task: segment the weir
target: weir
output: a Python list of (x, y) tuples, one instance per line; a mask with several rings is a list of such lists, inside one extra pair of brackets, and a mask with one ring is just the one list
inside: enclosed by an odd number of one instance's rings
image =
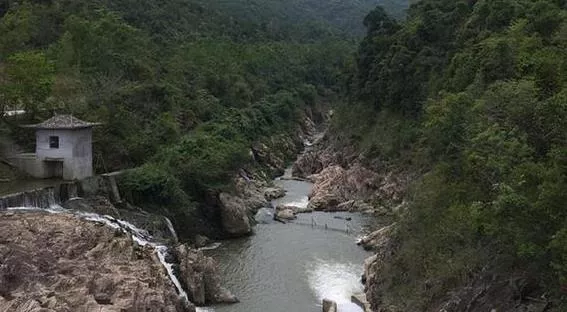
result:
[(120, 196), (115, 178), (116, 174), (106, 174), (104, 175), (96, 176), (74, 181), (64, 181), (48, 186), (32, 189), (26, 189), (24, 185), (21, 191), (6, 195), (0, 196), (0, 211), (5, 210), (11, 207), (26, 207), (43, 208), (45, 209), (60, 205), (66, 201), (73, 198), (100, 195), (104, 196), (110, 199), (112, 203), (120, 203)]
[[(83, 196), (104, 195), (113, 202), (120, 201), (120, 197), (114, 175), (99, 176), (71, 182), (62, 182), (56, 185), (7, 195), (0, 197), (0, 211), (35, 211), (40, 210), (49, 213), (69, 213), (89, 221), (100, 223), (130, 235), (139, 246), (150, 246), (154, 251), (180, 296), (185, 304), (189, 304), (188, 297), (173, 269), (174, 264), (167, 262), (169, 248), (165, 245), (154, 242), (153, 237), (145, 230), (137, 227), (129, 222), (106, 215), (88, 212), (70, 210), (62, 208), (61, 204), (68, 200)], [(164, 217), (170, 233), (177, 243), (177, 234), (170, 220)], [(204, 311), (202, 308), (196, 311)]]

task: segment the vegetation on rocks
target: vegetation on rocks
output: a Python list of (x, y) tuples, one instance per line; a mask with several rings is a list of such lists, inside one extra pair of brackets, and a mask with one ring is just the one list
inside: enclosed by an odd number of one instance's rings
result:
[(421, 178), (413, 184), (410, 194), (411, 205), (400, 221), (394, 256), (389, 257), (380, 276), (380, 290), (375, 290), (373, 304), (384, 307), (395, 305), (402, 311), (424, 311), (434, 308), (453, 287), (470, 284), (478, 276), (490, 272), (507, 276), (519, 274), (537, 280), (534, 287), (510, 297), (519, 302), (526, 301), (526, 296), (553, 302), (546, 307), (554, 311), (564, 311), (566, 307), (560, 288), (567, 283), (567, 212), (564, 208), (567, 170), (565, 164), (567, 117), (565, 106), (567, 79), (565, 68), (566, 53), (567, 9), (564, 1), (546, 0), (531, 1), (503, 0), (454, 1), (450, 0), (421, 0), (410, 7), (407, 20), (402, 22), (393, 19), (381, 8), (377, 8), (364, 19), (368, 34), (359, 47), (357, 58), (344, 87), (352, 100), (338, 109), (333, 129), (347, 144), (354, 144), (366, 159), (379, 164), (380, 170), (409, 170), (421, 173)]
[(171, 216), (193, 216), (196, 202), (203, 203), (210, 189), (226, 189), (237, 169), (252, 165), (251, 149), (255, 143), (279, 134), (292, 132), (300, 123), (304, 112), (316, 111), (321, 102), (334, 100), (341, 74), (351, 60), (355, 38), (361, 34), (361, 19), (373, 6), (373, 1), (320, 1), (306, 0), (283, 4), (278, 1), (202, 1), (198, 0), (134, 1), (125, 0), (111, 1), (24, 0), (0, 2), (0, 106), (3, 111), (25, 109), (26, 115), (2, 116), (0, 150), (12, 150), (12, 139), (23, 150), (33, 150), (33, 133), (18, 125), (37, 122), (57, 113), (70, 113), (82, 119), (103, 123), (94, 133), (94, 163), (97, 173), (135, 167), (120, 182), (130, 198), (165, 210)]

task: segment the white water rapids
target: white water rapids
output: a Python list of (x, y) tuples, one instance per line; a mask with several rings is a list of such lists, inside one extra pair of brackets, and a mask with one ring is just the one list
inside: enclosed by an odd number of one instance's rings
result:
[[(223, 305), (214, 306), (215, 312), (320, 312), (322, 299), (329, 299), (337, 302), (338, 312), (363, 312), (360, 307), (351, 302), (351, 295), (363, 292), (363, 286), (361, 282), (362, 264), (368, 253), (357, 246), (354, 242), (361, 229), (374, 223), (362, 214), (316, 212), (309, 214), (298, 214), (298, 219), (286, 224), (274, 222), (272, 209), (261, 209), (255, 219), (260, 223), (254, 227), (255, 235), (225, 242), (218, 248), (206, 253), (218, 260), (222, 274), (222, 282), (240, 299), (240, 303), (231, 306)], [(308, 195), (313, 184), (291, 179), (291, 168), (287, 168), (283, 179), (277, 179), (273, 182), (287, 191), (286, 196), (272, 201), (272, 206), (286, 205), (304, 208), (308, 205)], [(347, 228), (353, 230), (346, 233)]]
[(357, 312), (362, 311), (360, 307), (351, 301), (351, 295), (363, 292), (364, 288), (360, 281), (361, 272), (359, 264), (331, 261), (318, 258), (307, 264), (305, 269), (310, 287), (316, 294), (319, 300), (328, 299), (335, 301), (340, 312)]

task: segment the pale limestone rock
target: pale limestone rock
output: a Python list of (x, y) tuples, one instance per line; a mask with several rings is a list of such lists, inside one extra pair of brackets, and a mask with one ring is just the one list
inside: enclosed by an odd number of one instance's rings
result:
[(277, 219), (284, 220), (293, 220), (297, 218), (294, 213), (293, 210), (289, 209), (285, 209), (283, 210), (277, 211), (276, 216)]
[(269, 201), (275, 199), (285, 196), (286, 192), (286, 190), (280, 187), (269, 187), (264, 190), (264, 195), (265, 199)]
[(122, 234), (109, 227), (79, 218), (69, 214), (50, 214), (38, 212), (29, 212), (18, 214), (0, 214), (0, 264), (0, 312), (95, 311), (115, 312), (126, 311), (177, 312), (195, 311), (192, 303), (184, 304), (152, 247), (140, 247), (127, 235)]

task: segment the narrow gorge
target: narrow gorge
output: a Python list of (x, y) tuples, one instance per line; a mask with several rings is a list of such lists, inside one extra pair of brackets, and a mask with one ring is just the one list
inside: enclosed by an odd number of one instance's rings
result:
[(559, 0), (247, 0), (0, 0), (0, 312), (305, 312), (567, 312), (567, 14), (567, 1)]
[[(2, 292), (1, 311), (166, 311), (290, 311), (320, 311), (323, 298), (337, 303), (339, 311), (356, 312), (364, 310), (350, 297), (363, 294), (363, 261), (372, 255), (356, 244), (361, 238), (389, 221), (384, 207), (375, 209), (364, 197), (378, 190), (374, 173), (357, 167), (345, 170), (328, 158), (328, 138), (308, 117), (293, 136), (276, 138), (278, 146), (295, 150), (305, 149), (293, 164), (285, 168), (284, 152), (259, 143), (254, 149), (255, 159), (263, 163), (266, 169), (252, 173), (242, 170), (235, 177), (235, 188), (231, 193), (217, 193), (219, 218), (206, 221), (221, 224), (219, 236), (232, 239), (215, 241), (198, 232), (185, 243), (178, 236), (169, 218), (131, 205), (120, 192), (120, 173), (99, 176), (74, 182), (65, 182), (1, 197), (2, 246)], [(270, 172), (284, 173), (272, 181), (266, 179)], [(365, 247), (374, 244), (364, 241)]]

